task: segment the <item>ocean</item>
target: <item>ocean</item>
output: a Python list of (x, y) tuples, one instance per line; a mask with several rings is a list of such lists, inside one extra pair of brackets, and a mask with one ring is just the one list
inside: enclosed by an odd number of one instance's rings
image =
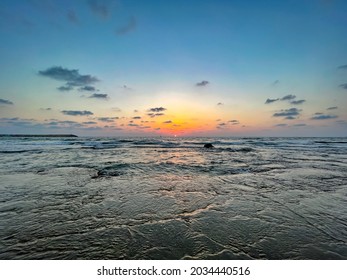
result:
[[(0, 259), (217, 259), (347, 259), (347, 138), (100, 138), (0, 137)], [(214, 148), (208, 149), (203, 147), (205, 143), (212, 143)]]

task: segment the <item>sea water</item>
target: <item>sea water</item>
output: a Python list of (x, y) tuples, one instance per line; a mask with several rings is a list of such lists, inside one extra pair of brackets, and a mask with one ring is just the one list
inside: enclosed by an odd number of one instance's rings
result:
[[(0, 137), (0, 259), (347, 259), (347, 138), (81, 138), (20, 138)], [(203, 147), (205, 143), (212, 143), (215, 148), (207, 149)]]

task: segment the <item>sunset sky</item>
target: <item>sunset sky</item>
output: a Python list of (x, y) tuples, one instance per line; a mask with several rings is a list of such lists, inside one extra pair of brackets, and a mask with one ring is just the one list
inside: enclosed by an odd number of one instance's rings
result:
[(0, 0), (0, 6), (0, 134), (17, 133), (71, 133), (83, 136), (326, 136), (347, 136), (347, 0), (260, 0), (189, 0), (162, 1), (156, 0)]

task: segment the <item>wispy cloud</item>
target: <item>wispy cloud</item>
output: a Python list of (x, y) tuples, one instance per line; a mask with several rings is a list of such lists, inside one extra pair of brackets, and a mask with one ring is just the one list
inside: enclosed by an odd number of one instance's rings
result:
[(74, 10), (69, 10), (66, 16), (67, 16), (68, 21), (72, 23), (77, 24), (79, 21), (77, 16)]
[(152, 118), (159, 116), (162, 116), (166, 114), (162, 113), (148, 113), (147, 115), (151, 117)]
[(46, 123), (45, 124), (45, 125), (52, 126), (62, 126), (79, 127), (83, 126), (82, 124), (74, 121), (63, 121), (56, 120)]
[(331, 107), (327, 108), (327, 110), (335, 110), (339, 108), (336, 106)]
[(292, 125), (295, 127), (300, 127), (307, 126), (307, 124), (301, 123), (297, 124)]
[(337, 69), (340, 69), (347, 70), (347, 65), (340, 65), (342, 66), (338, 66)]
[(270, 85), (275, 86), (277, 85), (281, 82), (278, 80), (276, 80)]
[(201, 87), (206, 86), (211, 82), (204, 80), (195, 84), (197, 85), (195, 86)]
[(173, 122), (170, 120), (162, 122), (165, 124), (171, 124)]
[(321, 120), (334, 119), (339, 117), (336, 115), (317, 115), (313, 117), (310, 119), (315, 120)]
[(130, 87), (126, 85), (123, 85), (121, 88), (127, 91), (131, 91), (134, 90)]
[(273, 114), (273, 117), (285, 117), (285, 119), (295, 119), (296, 116), (300, 115), (300, 110), (296, 108), (291, 108), (289, 109), (281, 110), (278, 112)]
[(284, 127), (288, 125), (284, 123), (279, 123), (281, 124), (277, 124), (274, 126), (279, 127)]
[(220, 106), (225, 105), (223, 103), (220, 102), (216, 104), (218, 105), (216, 106)]
[(117, 107), (112, 107), (111, 110), (115, 112), (121, 112), (121, 109)]
[(294, 105), (299, 105), (304, 103), (305, 102), (307, 101), (305, 100), (301, 99), (303, 100), (292, 100), (290, 103)]
[(86, 85), (86, 86), (81, 87), (77, 90), (82, 91), (89, 91), (89, 92), (93, 91), (97, 91), (97, 89), (93, 86)]
[(234, 124), (233, 125), (239, 124), (239, 121), (237, 120), (231, 120), (227, 122)]
[(37, 124), (36, 120), (32, 119), (26, 119), (15, 117), (13, 118), (0, 118), (0, 123), (9, 125), (20, 126), (31, 126)]
[(116, 32), (117, 35), (124, 35), (136, 29), (137, 23), (135, 17), (131, 17), (127, 23), (123, 26), (117, 29)]
[(101, 18), (106, 19), (111, 16), (111, 8), (110, 4), (114, 1), (104, 0), (88, 0), (88, 3), (90, 8), (94, 14)]
[(272, 99), (268, 98), (265, 102), (265, 104), (270, 104), (279, 100), (278, 98), (276, 99)]
[(59, 91), (65, 92), (66, 91), (70, 91), (74, 89), (72, 86), (66, 85), (65, 86), (61, 86), (57, 88)]
[(102, 122), (106, 122), (110, 123), (108, 122), (113, 122), (117, 119), (120, 119), (117, 117), (100, 117), (96, 119)]
[(290, 95), (287, 95), (281, 98), (282, 101), (295, 99), (297, 97), (294, 95), (288, 94)]
[(141, 119), (141, 117), (140, 116), (136, 116), (131, 119)]
[(90, 96), (89, 97), (89, 98), (104, 99), (108, 99), (108, 95), (107, 94), (103, 94), (95, 93)]
[(226, 127), (228, 125), (226, 123), (222, 122), (223, 123), (218, 123), (216, 127), (218, 129), (222, 129)]
[(167, 109), (163, 107), (156, 107), (148, 109), (148, 112), (160, 112), (168, 110)]
[(347, 83), (343, 84), (342, 83), (339, 87), (346, 89), (347, 89)]
[(61, 111), (64, 115), (77, 116), (87, 116), (92, 115), (94, 114), (90, 111), (85, 111), (87, 110), (82, 111), (74, 110), (63, 110)]
[(6, 105), (14, 105), (14, 103), (13, 102), (9, 100), (3, 99), (0, 98), (0, 106), (1, 104)]

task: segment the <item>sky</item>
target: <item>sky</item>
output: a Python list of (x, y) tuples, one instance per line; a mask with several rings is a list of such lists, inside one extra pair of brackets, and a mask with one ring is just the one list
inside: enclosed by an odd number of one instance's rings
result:
[(70, 133), (82, 136), (317, 136), (347, 136), (347, 1), (341, 0), (189, 0), (162, 1), (152, 0), (0, 0), (0, 134), (59, 134)]

